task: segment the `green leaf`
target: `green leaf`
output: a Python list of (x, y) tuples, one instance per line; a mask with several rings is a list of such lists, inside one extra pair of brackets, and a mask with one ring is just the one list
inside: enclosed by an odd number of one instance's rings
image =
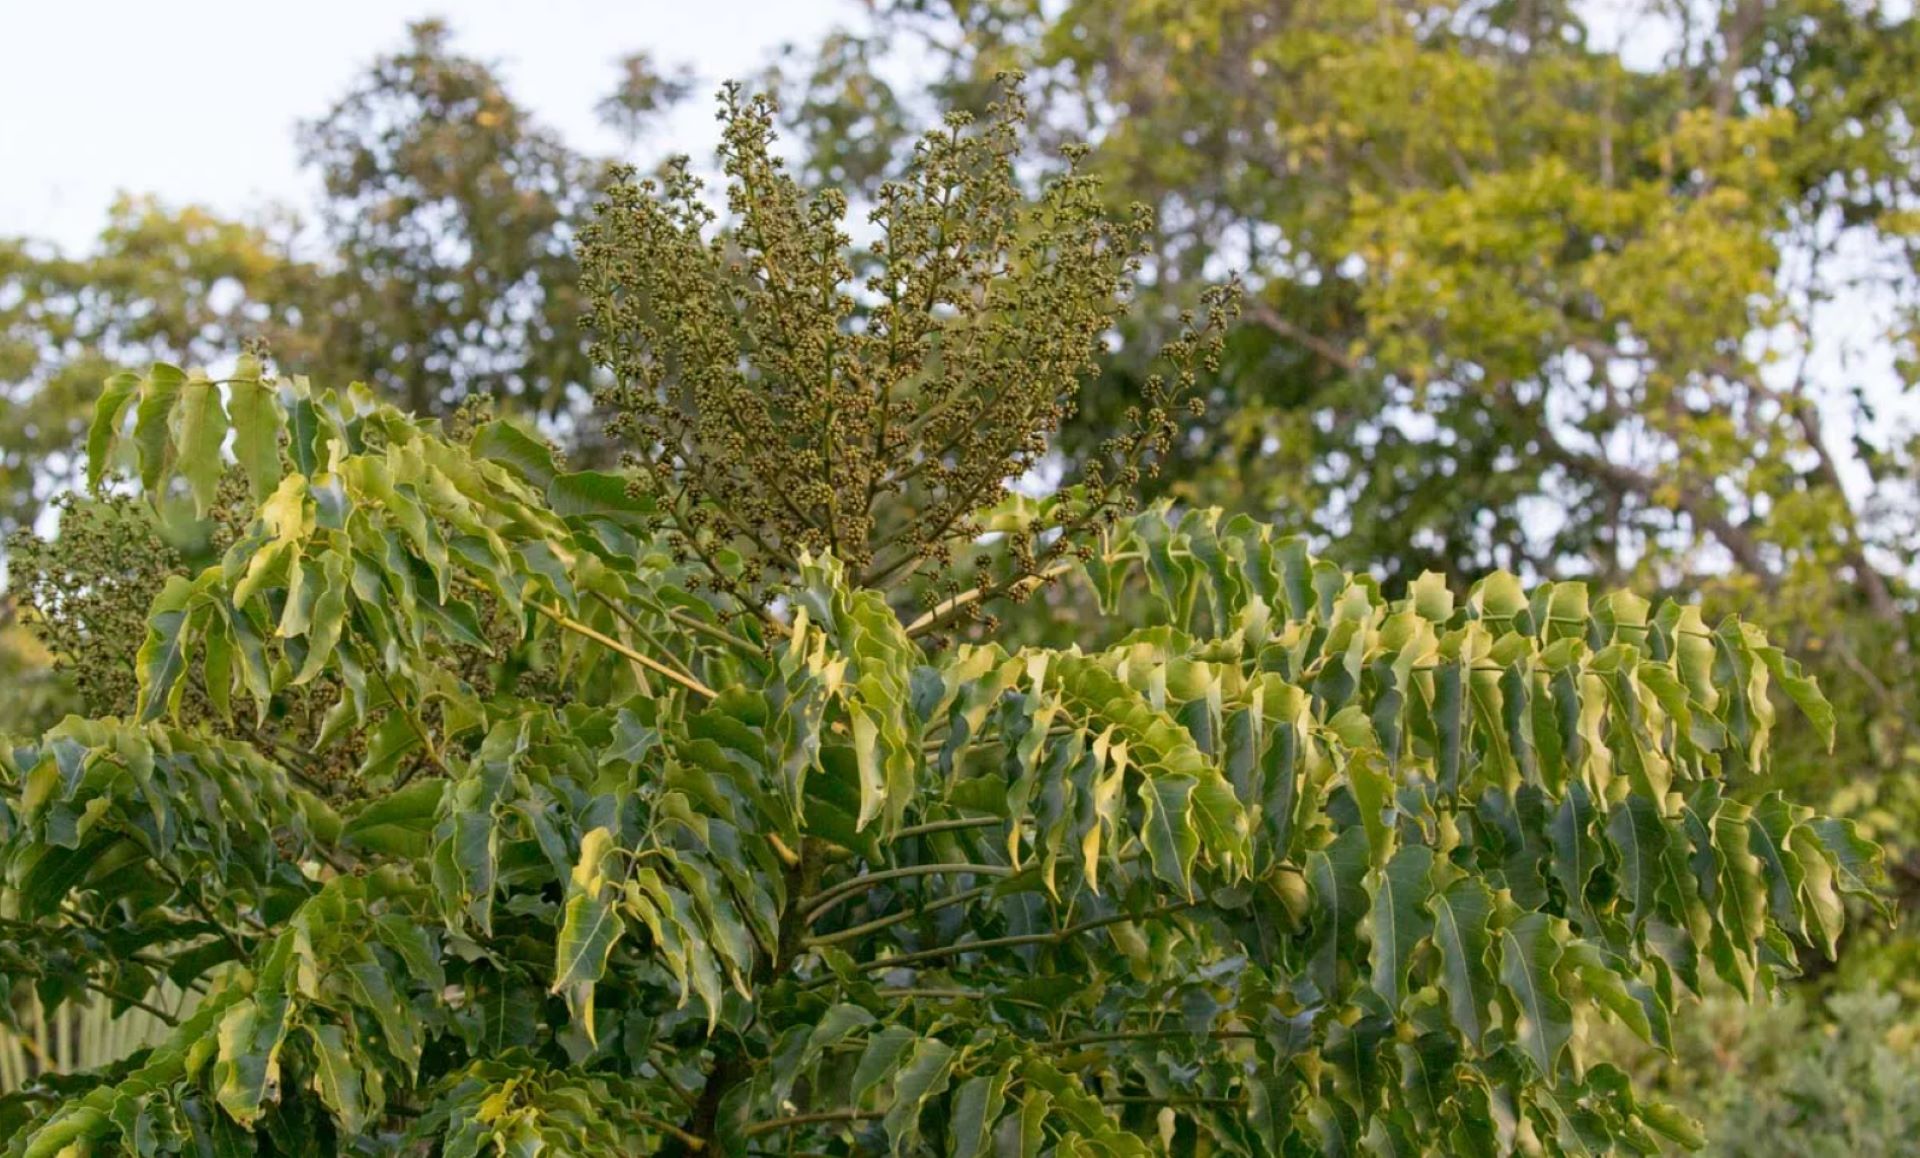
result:
[(228, 412), (234, 434), (233, 450), (238, 463), (248, 480), (251, 493), (256, 503), (262, 502), (276, 490), (282, 477), (280, 440), (284, 417), (272, 390), (258, 379), (258, 367), (250, 367), (244, 358), (241, 371), (229, 385)]
[(854, 1105), (864, 1105), (866, 1094), (892, 1076), (920, 1036), (911, 1028), (899, 1025), (890, 1025), (873, 1035), (855, 1068), (851, 1081), (850, 1096)]
[(1430, 895), (1429, 877), (1435, 860), (1431, 849), (1423, 845), (1407, 845), (1397, 851), (1385, 868), (1369, 874), (1372, 903), (1368, 925), (1371, 942), (1372, 989), (1386, 1002), (1388, 1010), (1398, 1010), (1405, 1000), (1408, 974), (1416, 948), (1433, 930), (1426, 906)]
[(1368, 869), (1367, 839), (1363, 830), (1355, 827), (1342, 831), (1328, 847), (1308, 853), (1306, 875), (1313, 903), (1313, 929), (1311, 943), (1311, 974), (1324, 995), (1336, 994), (1342, 963), (1351, 959), (1350, 952), (1358, 925), (1367, 907), (1367, 894), (1363, 883)]
[(1663, 876), (1662, 866), (1668, 851), (1667, 831), (1653, 802), (1640, 795), (1630, 795), (1612, 807), (1607, 824), (1607, 834), (1619, 858), (1632, 925), (1637, 929), (1655, 914), (1658, 889)]
[(141, 387), (141, 378), (129, 372), (120, 372), (106, 379), (103, 391), (96, 403), (87, 439), (87, 480), (89, 489), (98, 489), (105, 472), (111, 449), (118, 435), (124, 414)]
[(1434, 918), (1433, 935), (1442, 962), (1439, 984), (1445, 992), (1453, 1022), (1471, 1044), (1479, 1046), (1488, 1027), (1495, 983), (1487, 961), (1492, 940), (1488, 925), (1493, 911), (1493, 896), (1487, 886), (1474, 877), (1464, 877), (1429, 898), (1429, 906)]
[(565, 996), (571, 1016), (591, 1040), (595, 1040), (593, 1005), (594, 986), (604, 974), (609, 952), (624, 930), (624, 922), (612, 904), (597, 895), (577, 893), (568, 900), (556, 945), (555, 978), (549, 992)]
[(1572, 1035), (1572, 1010), (1562, 994), (1555, 973), (1562, 953), (1560, 935), (1551, 916), (1533, 911), (1498, 932), (1501, 980), (1520, 1017), (1514, 1029), (1518, 1041), (1543, 1076), (1550, 1080), (1556, 1078), (1559, 1058)]
[(142, 383), (137, 407), (134, 435), (142, 484), (151, 495), (157, 495), (168, 466), (173, 461), (173, 447), (169, 438), (172, 411), (186, 380), (186, 374), (176, 367), (155, 363)]
[[(431, 846), (433, 829), (446, 784), (440, 780), (421, 780), (370, 802), (346, 822), (341, 834), (343, 842), (366, 850), (409, 859), (423, 857)], [(411, 736), (411, 730), (402, 719), (398, 724)]]
[(212, 505), (224, 467), (222, 449), (228, 429), (227, 418), (219, 387), (196, 371), (181, 387), (176, 412), (179, 423), (177, 441), (181, 474), (187, 479), (198, 516), (204, 517)]
[(178, 683), (186, 668), (186, 649), (189, 618), (188, 604), (196, 589), (196, 583), (176, 574), (168, 579), (150, 614), (146, 639), (135, 657), (141, 691), (141, 722), (150, 722), (167, 713), (177, 701)]
[(217, 1037), (217, 1058), (213, 1071), (215, 1096), (221, 1107), (243, 1126), (251, 1126), (263, 1114), (269, 1091), (279, 1083), (279, 1055), (285, 1033), (286, 997), (264, 994), (232, 1006), (220, 1021)]
[(334, 1024), (308, 1025), (307, 1031), (312, 1041), (315, 1061), (314, 1082), (322, 1102), (333, 1115), (343, 1134), (350, 1137), (360, 1134), (368, 1123), (369, 1109), (360, 1069), (353, 1061), (345, 1033)]
[(912, 1153), (919, 1143), (921, 1114), (926, 1104), (946, 1088), (957, 1052), (936, 1038), (922, 1038), (915, 1042), (911, 1057), (895, 1078), (892, 1099), (883, 1122), (894, 1156)]
[(1011, 1070), (1010, 1063), (991, 1073), (973, 1076), (961, 1084), (953, 1099), (951, 1134), (953, 1158), (981, 1158), (993, 1152), (992, 1139), (995, 1126), (1004, 1111)]
[(1189, 802), (1197, 781), (1188, 776), (1150, 775), (1142, 781), (1139, 792), (1144, 812), (1142, 835), (1154, 873), (1162, 880), (1184, 892), (1190, 891), (1189, 869), (1200, 844), (1188, 820)]
[(475, 434), (471, 445), (474, 453), (482, 458), (503, 464), (534, 488), (544, 491), (553, 483), (557, 474), (553, 454), (546, 444), (528, 435), (515, 424), (497, 420), (483, 425)]

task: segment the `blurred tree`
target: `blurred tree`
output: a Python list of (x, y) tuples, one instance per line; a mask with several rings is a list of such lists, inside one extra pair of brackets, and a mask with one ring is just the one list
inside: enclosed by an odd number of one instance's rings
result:
[(291, 222), (276, 218), (253, 224), (224, 220), (199, 207), (169, 208), (150, 198), (122, 198), (114, 204), (93, 253), (72, 257), (48, 245), (16, 239), (0, 240), (0, 537), (33, 524), (46, 500), (81, 477), (80, 443), (101, 379), (118, 366), (143, 360), (211, 361), (226, 358), (251, 338), (268, 341), (292, 364), (306, 365), (320, 352), (310, 340), (299, 336), (299, 323), (317, 288), (317, 270), (290, 254)]
[(574, 226), (595, 192), (596, 165), (568, 148), (509, 97), (491, 66), (453, 52), (446, 25), (429, 20), (411, 26), (406, 49), (378, 59), (348, 95), (325, 116), (300, 130), (304, 158), (324, 179), (321, 229), (333, 257), (323, 337), (330, 374), (379, 386), (415, 413), (441, 413), (471, 392), (481, 392), (553, 415), (585, 403), (588, 376), (573, 248)]
[(693, 92), (695, 81), (691, 67), (683, 63), (662, 67), (648, 52), (640, 51), (623, 56), (617, 63), (619, 79), (613, 91), (595, 107), (601, 122), (619, 133), (632, 145), (650, 134), (661, 116), (686, 100)]

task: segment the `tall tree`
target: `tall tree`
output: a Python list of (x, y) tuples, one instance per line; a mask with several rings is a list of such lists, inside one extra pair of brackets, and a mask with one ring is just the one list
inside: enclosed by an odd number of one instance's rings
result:
[(322, 230), (332, 256), (328, 304), (315, 323), (334, 370), (387, 392), (418, 413), (441, 412), (476, 392), (552, 415), (585, 403), (591, 371), (584, 352), (572, 238), (595, 187), (595, 165), (568, 148), (510, 98), (491, 66), (453, 51), (446, 25), (430, 21), (412, 25), (405, 50), (379, 58), (346, 98), (300, 132), (304, 158), (323, 178)]
[[(1706, 624), (1695, 607), (1493, 573), (1458, 598), (1432, 574), (1395, 599), (1249, 518), (1157, 508), (1121, 516), (1130, 465), (1149, 473), (1228, 313), (1225, 301), (1169, 344), (1155, 405), (1113, 433), (1098, 484), (1009, 508), (1000, 488), (1045, 448), (1129, 289), (1143, 216), (1105, 217), (1092, 178), (1071, 170), (1024, 198), (1015, 179), (1015, 102), (930, 134), (884, 201), (885, 249), (856, 281), (836, 197), (806, 195), (775, 160), (765, 104), (732, 100), (724, 142), (734, 222), (717, 228), (677, 167), (658, 188), (621, 179), (598, 221), (586, 264), (631, 473), (571, 472), (521, 427), (494, 421), (461, 438), (357, 392), (267, 380), (248, 364), (221, 383), (165, 365), (108, 382), (92, 429), (104, 444), (131, 437), (150, 495), (183, 490), (211, 512), (225, 472), (249, 495), (247, 526), (219, 562), (171, 580), (149, 613), (134, 717), (66, 720), (37, 741), (0, 746), (0, 974), (51, 1006), (85, 996), (148, 1005), (161, 975), (206, 992), (150, 1053), (0, 1101), (8, 1158), (132, 1148), (158, 1154), (1012, 1154), (1657, 1153), (1698, 1133), (1588, 1048), (1599, 1019), (1660, 1044), (1709, 976), (1752, 1000), (1792, 973), (1798, 947), (1831, 952), (1851, 897), (1873, 888), (1876, 850), (1849, 825), (1768, 794), (1743, 802), (1729, 788), (1765, 783), (1777, 693), (1830, 736), (1835, 723), (1816, 685), (1750, 624)], [(1101, 598), (1072, 647), (937, 646), (962, 610), (1073, 582)], [(338, 699), (313, 745), (226, 738), (327, 682)], [(995, 530), (1004, 568), (917, 614), (894, 596), (917, 576), (995, 570), (961, 555)], [(335, 792), (311, 778), (312, 759), (356, 727), (377, 729), (361, 780)], [(883, 302), (857, 332), (841, 324), (860, 300)]]

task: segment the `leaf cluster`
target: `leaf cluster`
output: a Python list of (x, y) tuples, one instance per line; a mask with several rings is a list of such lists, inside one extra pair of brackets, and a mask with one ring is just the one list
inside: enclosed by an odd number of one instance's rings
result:
[[(1704, 623), (1696, 607), (1490, 575), (1459, 600), (1434, 576), (1395, 599), (1249, 519), (1157, 508), (1111, 526), (1073, 580), (1104, 601), (1115, 626), (1063, 648), (923, 650), (887, 601), (834, 555), (802, 555), (785, 614), (724, 624), (618, 476), (569, 471), (515, 426), (488, 422), (461, 443), (359, 395), (248, 379), (209, 388), (199, 419), (283, 452), (238, 464), (263, 499), (223, 559), (168, 584), (150, 616), (137, 720), (78, 721), (0, 752), (0, 892), (14, 953), (2, 967), (47, 999), (137, 1000), (155, 971), (203, 992), (199, 1010), (158, 1047), (79, 1090), (7, 1101), (13, 1153), (510, 1152), (539, 1144), (578, 1153), (1302, 1153), (1443, 1147), (1457, 1153), (1656, 1151), (1698, 1135), (1589, 1047), (1598, 1020), (1670, 1049), (1674, 1022), (1711, 978), (1757, 998), (1841, 933), (1846, 898), (1873, 895), (1879, 854), (1848, 825), (1764, 792), (1778, 691), (1830, 738), (1835, 723), (1816, 684), (1751, 626)], [(209, 737), (172, 710), (184, 682), (202, 680), (218, 713), (259, 714), (322, 674), (338, 683), (337, 720), (378, 722), (360, 798), (332, 805), (302, 784), (296, 755)], [(158, 490), (193, 487), (178, 425), (142, 441), (139, 420), (201, 379), (164, 368), (110, 389), (99, 413), (103, 445), (131, 435)], [(457, 662), (483, 594), (504, 608), (521, 661), (569, 690), (551, 702), (466, 678)]]

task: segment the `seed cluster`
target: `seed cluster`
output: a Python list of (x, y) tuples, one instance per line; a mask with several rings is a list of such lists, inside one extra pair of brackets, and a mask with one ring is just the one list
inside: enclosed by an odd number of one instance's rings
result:
[[(1114, 220), (1076, 148), (1036, 197), (1024, 193), (1016, 168), (1027, 110), (1013, 76), (981, 120), (957, 112), (919, 142), (904, 178), (881, 187), (869, 216), (876, 240), (856, 254), (845, 231), (846, 200), (836, 192), (807, 193), (774, 154), (775, 103), (730, 85), (720, 96), (728, 216), (723, 225), (683, 157), (645, 181), (621, 170), (582, 239), (583, 282), (597, 339), (592, 353), (615, 380), (601, 395), (611, 433), (626, 442), (634, 489), (655, 499), (670, 543), (683, 559), (705, 563), (706, 583), (751, 608), (767, 602), (804, 552), (832, 551), (864, 585), (880, 586), (919, 572), (944, 578), (925, 592), (929, 602), (958, 590), (953, 555), (984, 533), (978, 516), (1044, 456), (1131, 294), (1151, 220), (1144, 207)], [(978, 594), (1024, 594), (1061, 554), (1086, 550), (1087, 533), (1120, 510), (1126, 493), (1168, 450), (1198, 366), (1216, 357), (1233, 296), (1222, 290), (1164, 352), (1172, 365), (1085, 470), (1086, 486), (1058, 502), (1047, 526), (1013, 533), (998, 568), (975, 568)]]

